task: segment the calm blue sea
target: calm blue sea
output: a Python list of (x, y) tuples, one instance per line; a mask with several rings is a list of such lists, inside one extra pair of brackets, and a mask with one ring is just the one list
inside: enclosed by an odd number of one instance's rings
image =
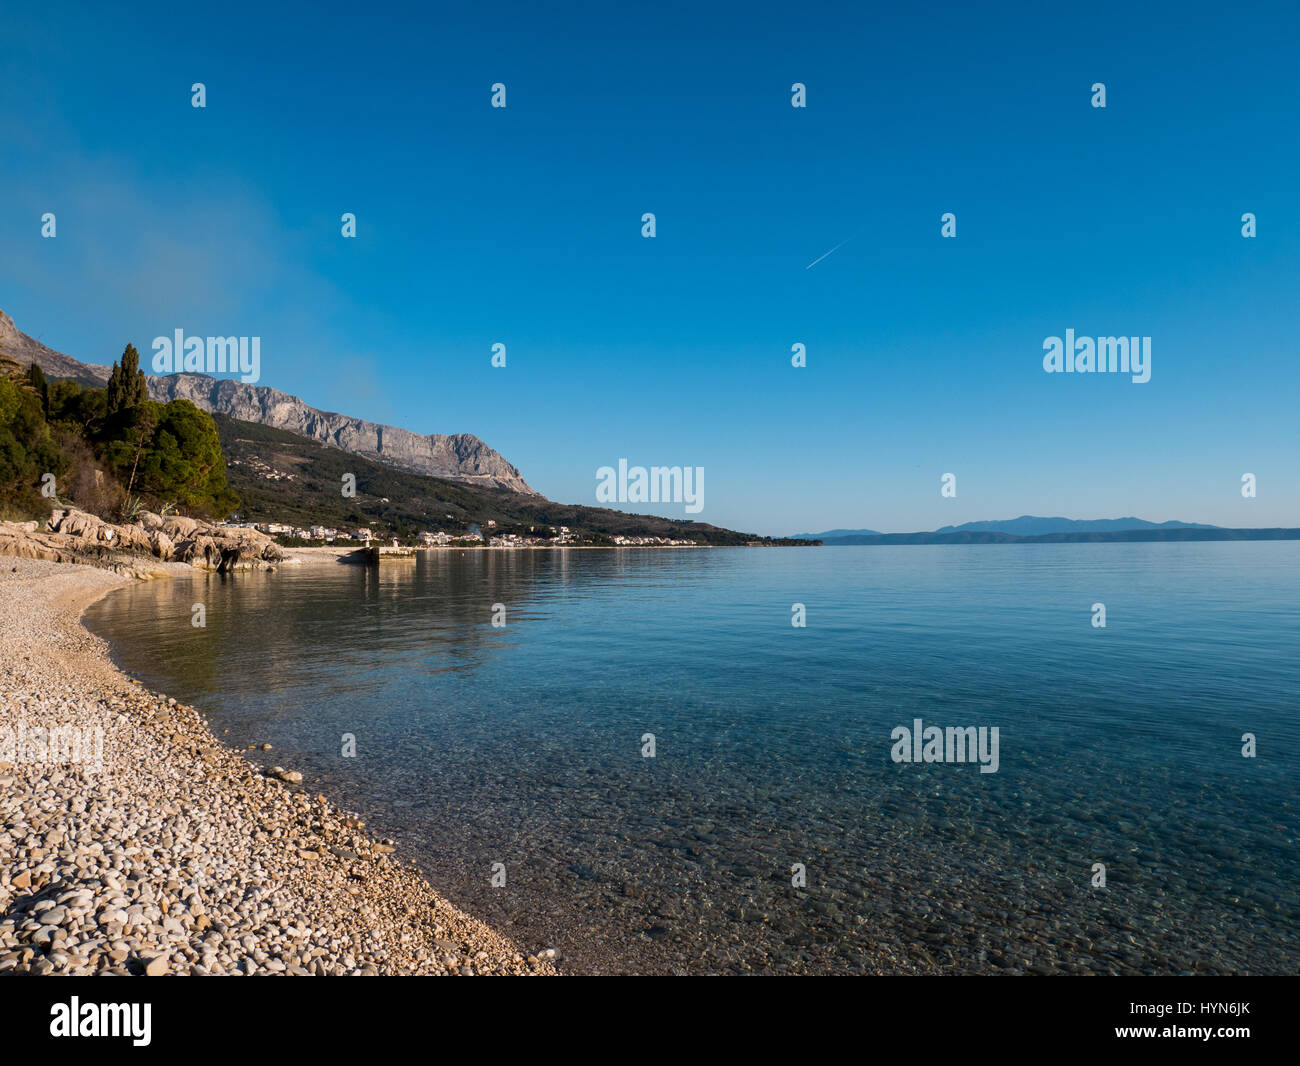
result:
[[(308, 787), (366, 815), (371, 828), (395, 837), (445, 895), (533, 950), (557, 947), (571, 972), (1276, 973), (1300, 970), (1300, 542), (761, 549), (435, 552), (376, 568), (340, 564), (133, 584), (95, 605), (86, 620), (134, 677), (202, 710), (225, 742), (275, 746), (258, 759), (302, 770)], [(999, 728), (999, 770), (982, 774), (976, 764), (893, 762), (891, 732), (920, 718), (924, 725)], [(1093, 627), (1093, 603), (1105, 603), (1106, 628)], [(805, 605), (806, 627), (791, 626), (793, 604)], [(205, 605), (206, 627), (191, 625), (194, 603)], [(491, 885), (494, 863), (504, 864), (506, 886)], [(344, 734), (355, 736), (356, 757), (343, 756)], [(1256, 757), (1242, 756), (1246, 733), (1255, 736)]]

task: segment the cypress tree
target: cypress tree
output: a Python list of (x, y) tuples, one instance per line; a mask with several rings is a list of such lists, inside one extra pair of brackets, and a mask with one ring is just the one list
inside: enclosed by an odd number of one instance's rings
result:
[(132, 344), (128, 344), (125, 349), (120, 364), (114, 363), (107, 386), (107, 413), (110, 419), (120, 413), (142, 405), (148, 400), (147, 382), (143, 371), (139, 369), (139, 354)]

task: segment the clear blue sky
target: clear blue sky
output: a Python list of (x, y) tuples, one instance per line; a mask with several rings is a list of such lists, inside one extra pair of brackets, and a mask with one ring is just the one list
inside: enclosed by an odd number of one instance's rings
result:
[[(99, 363), (172, 330), (262, 337), (262, 381), (321, 407), (425, 432), (473, 432), (503, 453), (549, 498), (594, 504), (596, 467), (617, 462), (703, 466), (706, 521), (771, 534), (839, 527), (911, 530), (1026, 513), (1200, 521), (1239, 526), (1300, 525), (1300, 138), (1300, 15), (1296, 5), (1084, 4), (965, 5), (665, 4), (300, 5), (295, 15), (242, 5), (73, 5), (7, 5), (0, 54), (0, 307), (54, 348)], [(1043, 373), (1042, 341), (1065, 332), (1152, 336), (1153, 380)], [(339, 236), (342, 212), (358, 215), (359, 239)], [(41, 240), (39, 217), (55, 211), (59, 236)], [(1259, 498), (1241, 499), (1242, 473), (1258, 475)], [(957, 239), (939, 237), (944, 211), (957, 213)], [(957, 498), (940, 498), (942, 473), (958, 474)], [(488, 365), (493, 342), (507, 344), (507, 369)], [(207, 109), (190, 107), (192, 82), (207, 84)], [(507, 84), (507, 108), (489, 107), (491, 84)], [(807, 109), (789, 106), (793, 82), (807, 84)], [(1256, 213), (1259, 237), (1242, 239), (1240, 216)], [(793, 343), (807, 344), (808, 368), (789, 366)], [(658, 216), (657, 238), (639, 235), (645, 211)], [(1096, 81), (1107, 84), (1107, 108), (1089, 105)]]

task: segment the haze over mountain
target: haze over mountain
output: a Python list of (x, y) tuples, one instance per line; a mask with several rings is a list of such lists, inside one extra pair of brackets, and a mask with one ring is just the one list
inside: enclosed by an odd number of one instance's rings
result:
[[(1205, 524), (1170, 521), (1156, 523), (1134, 517), (1087, 520), (1023, 515), (1013, 519), (970, 522), (959, 525), (944, 526), (930, 532), (937, 534), (984, 533), (1000, 533), (1023, 537), (1042, 536), (1051, 534), (1116, 532), (1138, 530), (1215, 529), (1220, 527)], [(819, 533), (795, 534), (793, 539), (831, 539), (849, 537), (883, 536), (879, 531), (864, 529), (838, 529)]]
[[(191, 373), (152, 375), (146, 373), (150, 398), (161, 403), (182, 398), (209, 412), (286, 431), (402, 470), (529, 495), (537, 495), (515, 466), (473, 434), (418, 434), (402, 428), (379, 424), (313, 408), (296, 397), (268, 387)], [(49, 377), (75, 379), (88, 386), (104, 387), (111, 368), (82, 362), (52, 349), (19, 330), (9, 315), (0, 310), (0, 351), (24, 365), (34, 363)], [(141, 353), (142, 367), (148, 367), (150, 355), (147, 350)]]

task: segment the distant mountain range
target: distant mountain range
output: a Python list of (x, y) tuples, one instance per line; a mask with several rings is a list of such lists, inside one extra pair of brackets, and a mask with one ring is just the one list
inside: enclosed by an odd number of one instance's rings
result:
[(945, 533), (882, 534), (834, 538), (824, 541), (829, 546), (876, 545), (902, 545), (1104, 543), (1269, 540), (1300, 540), (1300, 528), (1237, 529), (1210, 526), (1197, 528), (1153, 528), (1106, 531), (1053, 533), (1035, 536), (1021, 536), (991, 531), (972, 531)]
[(861, 543), (857, 538), (888, 537), (931, 537), (978, 533), (1004, 534), (1012, 538), (1039, 537), (1057, 534), (1084, 534), (1158, 530), (1212, 530), (1221, 528), (1209, 525), (1173, 521), (1155, 523), (1134, 517), (1111, 519), (1083, 520), (1023, 515), (1017, 518), (997, 521), (982, 521), (942, 527), (934, 531), (903, 534), (883, 534), (878, 531), (866, 529), (839, 529), (818, 533), (794, 535), (792, 539), (818, 539), (827, 544), (840, 543)]
[[(150, 397), (160, 403), (182, 398), (209, 412), (286, 431), (395, 468), (444, 479), (536, 496), (517, 468), (473, 434), (421, 434), (313, 408), (296, 397), (268, 387), (190, 373), (147, 376)], [(18, 329), (9, 315), (0, 310), (0, 351), (22, 365), (36, 363), (48, 377), (76, 380), (89, 387), (103, 388), (109, 378), (110, 368), (82, 362), (51, 349)], [(148, 366), (150, 351), (141, 352), (141, 365)]]
[(1111, 519), (1079, 520), (1056, 517), (1051, 518), (1023, 515), (1012, 520), (971, 522), (956, 526), (946, 526), (933, 531), (940, 534), (967, 532), (997, 532), (1020, 536), (1038, 536), (1061, 533), (1115, 532), (1132, 530), (1179, 529), (1213, 529), (1218, 527), (1202, 524), (1171, 521), (1156, 523), (1134, 517)]
[(819, 533), (806, 533), (794, 534), (790, 539), (812, 540), (850, 536), (871, 536), (880, 535), (878, 531), (863, 529), (837, 529)]
[(1079, 520), (1024, 515), (1011, 520), (974, 522), (956, 526), (946, 526), (932, 532), (885, 534), (867, 530), (833, 530), (823, 534), (803, 535), (792, 539), (818, 539), (828, 546), (950, 544), (998, 544), (1258, 540), (1300, 540), (1300, 528), (1238, 529), (1174, 521), (1156, 523), (1132, 517), (1115, 519)]

